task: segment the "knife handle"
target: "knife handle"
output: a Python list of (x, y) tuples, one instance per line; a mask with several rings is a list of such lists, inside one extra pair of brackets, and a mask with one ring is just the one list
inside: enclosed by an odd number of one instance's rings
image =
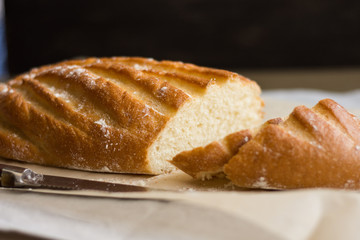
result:
[(39, 174), (29, 169), (21, 168), (22, 167), (8, 166), (0, 164), (0, 186), (3, 187), (11, 188), (18, 187), (39, 187), (42, 185), (38, 183), (43, 179), (43, 175)]

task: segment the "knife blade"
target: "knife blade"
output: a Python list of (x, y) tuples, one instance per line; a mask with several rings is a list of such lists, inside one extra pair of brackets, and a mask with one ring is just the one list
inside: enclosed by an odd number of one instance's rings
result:
[(46, 189), (69, 190), (93, 190), (97, 191), (118, 192), (143, 192), (155, 190), (156, 191), (161, 191), (145, 187), (123, 184), (98, 181), (74, 178), (49, 175), (41, 174), (37, 173), (30, 169), (6, 164), (0, 164), (0, 187), (9, 188), (37, 188)]

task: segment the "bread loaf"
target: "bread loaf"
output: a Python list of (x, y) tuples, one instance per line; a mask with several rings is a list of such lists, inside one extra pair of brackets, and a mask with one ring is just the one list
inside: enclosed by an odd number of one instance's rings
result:
[(312, 188), (329, 188), (360, 189), (360, 122), (358, 118), (348, 112), (333, 100), (324, 99), (311, 109), (304, 106), (296, 107), (285, 121), (276, 121), (261, 128), (251, 141), (241, 147), (238, 153), (225, 165), (224, 170), (227, 177), (238, 186), (250, 188), (279, 189)]
[(232, 132), (256, 126), (261, 122), (263, 102), (260, 98), (260, 89), (256, 83), (234, 73), (226, 71), (207, 68), (179, 62), (157, 61), (151, 59), (124, 57), (94, 59), (67, 61), (34, 69), (27, 73), (19, 76), (5, 84), (0, 84), (0, 156), (2, 157), (46, 165), (95, 171), (155, 174), (171, 171), (174, 167), (168, 162), (179, 152), (191, 149), (221, 138)]

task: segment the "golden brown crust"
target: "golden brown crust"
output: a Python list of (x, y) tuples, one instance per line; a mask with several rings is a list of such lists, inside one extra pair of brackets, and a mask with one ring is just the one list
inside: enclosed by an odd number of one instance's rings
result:
[(199, 147), (189, 151), (185, 151), (180, 153), (173, 158), (170, 162), (177, 167), (194, 178), (201, 179), (209, 178), (223, 172), (223, 167), (230, 159), (233, 156), (237, 153), (240, 147), (250, 140), (252, 136), (250, 130), (243, 130), (231, 134), (227, 136), (221, 141), (215, 141), (209, 144), (204, 147)]
[(223, 144), (228, 150), (231, 156), (234, 156), (238, 152), (240, 147), (241, 147), (246, 143), (251, 140), (251, 139), (253, 135), (253, 131), (248, 129), (246, 129), (228, 135), (224, 138), (222, 142)]
[[(178, 62), (163, 61), (159, 62), (151, 59), (137, 58), (117, 58), (93, 58), (67, 61), (34, 69), (0, 86), (0, 156), (14, 159), (64, 167), (102, 171), (137, 173), (152, 173), (148, 165), (147, 153), (149, 146), (154, 142), (161, 131), (165, 128), (166, 124), (183, 105), (192, 98), (204, 91), (212, 84), (224, 82), (230, 78), (245, 82), (249, 82), (236, 74), (221, 70), (216, 70)], [(187, 84), (191, 87), (182, 88)], [(193, 88), (200, 91), (192, 91)]]
[(237, 185), (242, 187), (278, 189), (310, 188), (317, 187), (333, 188), (360, 189), (360, 144), (359, 138), (360, 121), (331, 99), (324, 99), (311, 109), (302, 106), (296, 107), (287, 120), (283, 122), (275, 122), (262, 127), (254, 138), (241, 148), (238, 153), (225, 166), (224, 171), (229, 179)]

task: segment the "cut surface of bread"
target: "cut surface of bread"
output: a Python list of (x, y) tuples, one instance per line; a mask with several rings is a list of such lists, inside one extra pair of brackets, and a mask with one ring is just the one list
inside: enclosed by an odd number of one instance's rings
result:
[(304, 106), (296, 107), (285, 121), (276, 121), (261, 128), (252, 140), (239, 149), (238, 153), (224, 167), (225, 174), (232, 182), (241, 187), (252, 188), (275, 189), (318, 188), (360, 189), (360, 122), (358, 118), (348, 112), (333, 100), (324, 99), (311, 109)]
[(0, 84), (0, 156), (7, 158), (47, 165), (95, 171), (112, 172), (158, 174), (170, 171), (174, 168), (169, 162), (177, 153), (201, 146), (239, 130), (254, 127), (261, 123), (263, 103), (260, 97), (260, 89), (257, 84), (235, 73), (177, 62), (130, 57), (115, 57), (113, 58), (93, 58), (67, 61), (34, 69), (28, 73), (19, 76), (5, 84)]

